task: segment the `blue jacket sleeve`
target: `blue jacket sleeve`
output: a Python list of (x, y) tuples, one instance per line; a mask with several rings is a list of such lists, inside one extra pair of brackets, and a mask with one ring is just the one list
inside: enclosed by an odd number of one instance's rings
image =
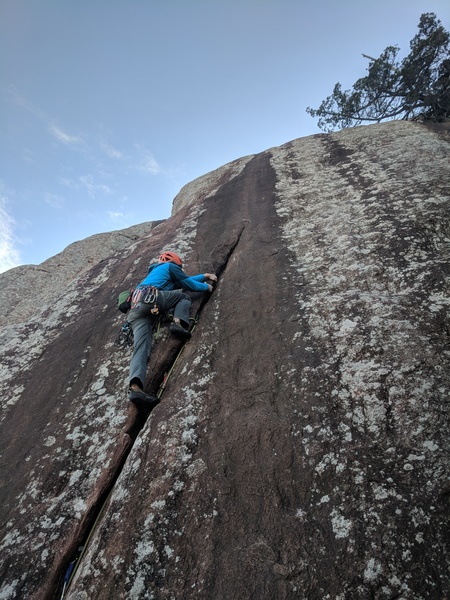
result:
[(189, 289), (193, 291), (208, 291), (208, 285), (204, 283), (205, 279), (203, 275), (201, 274), (193, 276), (187, 276), (181, 268), (177, 265), (173, 263), (170, 263), (170, 274), (172, 281), (181, 287)]

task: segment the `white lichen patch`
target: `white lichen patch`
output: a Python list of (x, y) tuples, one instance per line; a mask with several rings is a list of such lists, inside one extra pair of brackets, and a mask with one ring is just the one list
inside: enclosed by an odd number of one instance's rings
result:
[(352, 521), (346, 518), (335, 508), (331, 513), (331, 522), (332, 528), (336, 538), (340, 539), (349, 537), (353, 525)]
[(186, 470), (187, 474), (190, 479), (194, 479), (203, 473), (207, 470), (207, 466), (203, 459), (200, 458), (195, 460), (188, 466)]
[(381, 564), (375, 559), (371, 558), (368, 562), (364, 571), (364, 577), (365, 581), (372, 582), (376, 581), (379, 577), (383, 571)]
[[(429, 146), (422, 129), (400, 124), (394, 127), (372, 129), (371, 142), (360, 154), (360, 140), (367, 138), (367, 131), (342, 132), (325, 140), (320, 136), (312, 136), (272, 150), (272, 163), (277, 175), (277, 211), (282, 221), (283, 237), (292, 255), (291, 278), (295, 275), (300, 286), (297, 296), (300, 320), (308, 326), (309, 334), (293, 332), (294, 343), (320, 348), (324, 361), (311, 376), (322, 377), (328, 365), (338, 365), (336, 386), (332, 393), (344, 407), (350, 407), (348, 426), (377, 437), (392, 425), (412, 431), (412, 424), (436, 382), (431, 372), (424, 379), (418, 367), (419, 361), (431, 359), (432, 353), (427, 339), (418, 332), (417, 323), (427, 321), (430, 313), (441, 313), (448, 306), (449, 296), (442, 290), (432, 290), (424, 297), (424, 280), (432, 281), (436, 264), (447, 259), (449, 244), (439, 226), (433, 236), (442, 236), (442, 258), (433, 250), (425, 251), (421, 239), (403, 234), (402, 245), (405, 249), (402, 260), (397, 262), (395, 247), (399, 246), (399, 231), (427, 227), (429, 222), (438, 222), (448, 198), (438, 193), (429, 198), (418, 190), (440, 178), (448, 163), (448, 147), (434, 138)], [(405, 137), (422, 159), (420, 170), (414, 168), (401, 150)], [(351, 153), (351, 161), (340, 166), (332, 161), (334, 143)], [(379, 152), (376, 142), (377, 135), (382, 141), (383, 151)], [(330, 146), (330, 161), (324, 160), (324, 151)], [(393, 170), (404, 173), (400, 181)], [(380, 202), (381, 193), (387, 200)]]

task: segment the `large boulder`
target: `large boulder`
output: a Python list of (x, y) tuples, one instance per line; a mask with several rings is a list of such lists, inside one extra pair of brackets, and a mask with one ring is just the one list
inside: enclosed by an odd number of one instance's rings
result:
[[(111, 599), (225, 600), (443, 598), (449, 594), (447, 546), (448, 534), (448, 421), (445, 410), (449, 392), (448, 295), (450, 226), (449, 195), (449, 126), (396, 122), (304, 138), (231, 163), (185, 187), (175, 200), (172, 218), (153, 226), (128, 247), (109, 252), (54, 295), (51, 277), (44, 288), (49, 301), (2, 327), (2, 481), (1, 598), (60, 598), (69, 563), (77, 561), (64, 596), (72, 600)], [(113, 344), (123, 320), (114, 305), (118, 291), (143, 278), (149, 261), (165, 248), (182, 253), (187, 273), (216, 272), (220, 279), (213, 293), (194, 299), (199, 318), (190, 341), (184, 345), (170, 336), (162, 323), (149, 367), (148, 391), (163, 390), (161, 403), (149, 414), (139, 412), (126, 401), (126, 376), (131, 350)], [(21, 285), (26, 290), (26, 270)]]

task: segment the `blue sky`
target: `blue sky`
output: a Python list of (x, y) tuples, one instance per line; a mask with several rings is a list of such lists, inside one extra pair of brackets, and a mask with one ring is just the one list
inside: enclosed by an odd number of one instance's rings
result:
[(450, 30), (450, 2), (443, 0), (207, 0), (0, 0), (0, 272), (21, 264), (38, 264), (63, 250), (68, 244), (96, 233), (125, 228), (138, 223), (168, 218), (174, 197), (184, 184), (234, 159), (319, 132), (315, 121), (305, 111), (308, 105), (317, 108), (339, 80), (346, 90), (365, 73), (368, 64), (362, 53), (376, 57), (389, 45), (399, 45), (402, 57), (407, 54), (422, 12), (435, 12), (446, 29)]

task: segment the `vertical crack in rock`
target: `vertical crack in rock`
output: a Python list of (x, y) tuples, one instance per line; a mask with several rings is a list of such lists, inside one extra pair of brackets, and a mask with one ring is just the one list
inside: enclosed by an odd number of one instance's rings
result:
[[(131, 452), (140, 433), (145, 426), (151, 414), (154, 410), (142, 410), (124, 427), (124, 432), (129, 438), (129, 443), (119, 462), (108, 486), (103, 490), (98, 499), (94, 504), (90, 513), (85, 519), (80, 536), (73, 540), (69, 558), (64, 561), (64, 571), (58, 577), (59, 582), (57, 588), (56, 597), (66, 596), (69, 591), (70, 584), (89, 544), (90, 539), (95, 530), (101, 523), (103, 512), (128, 459)], [(174, 358), (166, 360), (165, 364), (156, 372), (152, 371), (152, 380), (158, 383), (159, 390), (158, 395), (163, 396), (165, 387), (165, 377), (170, 373), (177, 362), (187, 343), (181, 343), (178, 348)], [(216, 288), (219, 284), (221, 275), (224, 273), (245, 229), (244, 223), (235, 241), (231, 244), (224, 257), (222, 263), (218, 265), (216, 273), (218, 279)], [(201, 299), (197, 304), (197, 312), (194, 327), (199, 319), (204, 307), (211, 300), (211, 295), (201, 294)], [(150, 369), (152, 368), (150, 358)]]

